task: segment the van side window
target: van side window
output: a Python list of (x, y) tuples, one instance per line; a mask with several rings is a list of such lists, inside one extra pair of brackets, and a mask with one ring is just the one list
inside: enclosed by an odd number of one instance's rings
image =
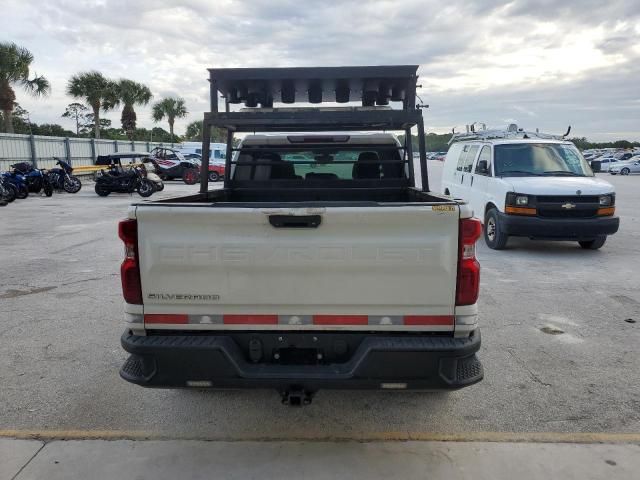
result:
[[(476, 164), (475, 173), (479, 175), (491, 176), (491, 150), (489, 146), (484, 146), (481, 151), (478, 160)], [(482, 161), (486, 161), (486, 170), (481, 170), (479, 167)]]
[(458, 159), (456, 171), (462, 171), (466, 156), (470, 146), (469, 145), (465, 145), (461, 151), (459, 156)]
[(471, 146), (465, 158), (463, 169), (464, 172), (471, 172), (474, 161), (479, 148), (478, 144)]

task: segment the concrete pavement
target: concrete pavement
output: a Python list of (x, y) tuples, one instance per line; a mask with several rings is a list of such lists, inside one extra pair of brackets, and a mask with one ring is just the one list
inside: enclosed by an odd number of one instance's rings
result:
[(243, 479), (297, 478), (316, 479), (360, 478), (369, 479), (410, 478), (496, 480), (517, 478), (521, 480), (538, 479), (635, 479), (640, 468), (640, 446), (625, 444), (574, 444), (540, 443), (460, 442), (219, 442), (181, 440), (173, 441), (89, 440), (51, 441), (0, 439), (0, 480), (136, 479), (141, 480), (234, 478)]

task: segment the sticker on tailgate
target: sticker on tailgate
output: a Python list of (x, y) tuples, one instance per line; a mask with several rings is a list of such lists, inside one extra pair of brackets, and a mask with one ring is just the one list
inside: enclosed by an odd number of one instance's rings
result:
[(433, 207), (432, 205), (432, 210), (438, 212), (452, 212), (456, 211), (456, 207), (452, 205), (434, 205)]

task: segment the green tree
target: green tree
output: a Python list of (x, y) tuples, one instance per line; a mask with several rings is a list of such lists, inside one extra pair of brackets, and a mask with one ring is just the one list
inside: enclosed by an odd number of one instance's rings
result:
[[(80, 131), (79, 131), (81, 135), (87, 135), (90, 137), (95, 134), (96, 130), (96, 126), (94, 114), (88, 113), (81, 117), (80, 122)], [(98, 131), (101, 131), (105, 129), (109, 129), (111, 127), (112, 121), (108, 119), (99, 118), (99, 127)]]
[(148, 104), (152, 97), (152, 93), (148, 87), (140, 83), (126, 79), (120, 79), (117, 85), (117, 95), (118, 99), (124, 106), (122, 111), (121, 120), (123, 130), (127, 133), (129, 139), (133, 139), (134, 133), (136, 129), (136, 124), (137, 116), (133, 106), (137, 105), (144, 106)]
[(67, 87), (67, 94), (75, 98), (82, 98), (92, 109), (95, 120), (94, 125), (94, 138), (100, 138), (100, 110), (107, 111), (113, 108), (118, 104), (117, 87), (115, 83), (103, 76), (100, 72), (94, 71), (77, 73), (69, 79)]
[(633, 143), (626, 140), (618, 140), (613, 142), (612, 146), (615, 148), (626, 149), (633, 148), (634, 144)]
[(16, 98), (14, 86), (18, 86), (35, 96), (45, 96), (49, 94), (51, 90), (49, 82), (44, 76), (35, 75), (30, 79), (30, 67), (34, 60), (33, 54), (30, 51), (11, 42), (0, 42), (0, 109), (3, 114), (3, 131), (10, 133), (14, 133), (14, 127), (12, 117)]
[(86, 113), (88, 109), (86, 106), (80, 103), (72, 103), (67, 106), (65, 112), (61, 116), (65, 118), (70, 118), (75, 120), (76, 126), (76, 136), (79, 136), (80, 132), (80, 123)]
[(174, 133), (174, 123), (176, 118), (184, 118), (188, 113), (184, 99), (180, 98), (165, 98), (153, 105), (152, 112), (152, 117), (155, 122), (158, 122), (162, 120), (166, 117), (169, 124), (170, 134), (173, 139)]
[[(14, 131), (13, 133), (22, 134), (31, 134), (31, 124), (29, 120), (29, 112), (23, 108), (16, 102), (14, 102), (14, 107), (12, 113), (12, 123)], [(4, 117), (2, 112), (0, 110), (0, 125), (4, 125)]]
[[(185, 141), (202, 141), (203, 120), (198, 120), (200, 121), (195, 121), (188, 124), (186, 130), (184, 137)], [(226, 129), (216, 127), (212, 127), (211, 142), (226, 143), (227, 139)]]
[(33, 135), (51, 136), (62, 137), (73, 137), (74, 133), (57, 124), (32, 124), (31, 126)]

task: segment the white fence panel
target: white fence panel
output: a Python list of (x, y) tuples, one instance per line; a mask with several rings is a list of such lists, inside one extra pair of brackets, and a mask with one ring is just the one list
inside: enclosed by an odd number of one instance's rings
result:
[(120, 152), (131, 152), (132, 150), (132, 146), (130, 141), (123, 141), (119, 140), (118, 142), (117, 140), (117, 151)]
[(94, 160), (93, 160), (91, 143), (89, 139), (76, 139), (72, 138), (69, 139), (70, 155), (70, 163), (74, 166), (90, 165), (94, 164)]
[(34, 137), (35, 155), (38, 168), (52, 168), (55, 164), (56, 161), (54, 157), (65, 159), (66, 157), (66, 150), (65, 139), (62, 137)]
[(4, 171), (9, 169), (9, 165), (18, 162), (32, 162), (31, 152), (30, 135), (8, 134), (0, 133), (0, 171)]
[[(172, 147), (170, 143), (150, 142), (118, 140), (118, 141), (102, 139), (50, 137), (0, 133), (0, 171), (8, 170), (11, 164), (19, 162), (35, 162), (38, 168), (52, 168), (55, 164), (54, 157), (69, 161), (73, 166), (90, 165), (95, 164), (95, 158), (99, 155), (107, 155), (117, 152), (148, 152), (157, 147)], [(179, 147), (176, 143), (173, 147)]]
[(95, 140), (96, 155), (107, 155), (115, 152), (115, 145), (113, 141), (109, 140)]

